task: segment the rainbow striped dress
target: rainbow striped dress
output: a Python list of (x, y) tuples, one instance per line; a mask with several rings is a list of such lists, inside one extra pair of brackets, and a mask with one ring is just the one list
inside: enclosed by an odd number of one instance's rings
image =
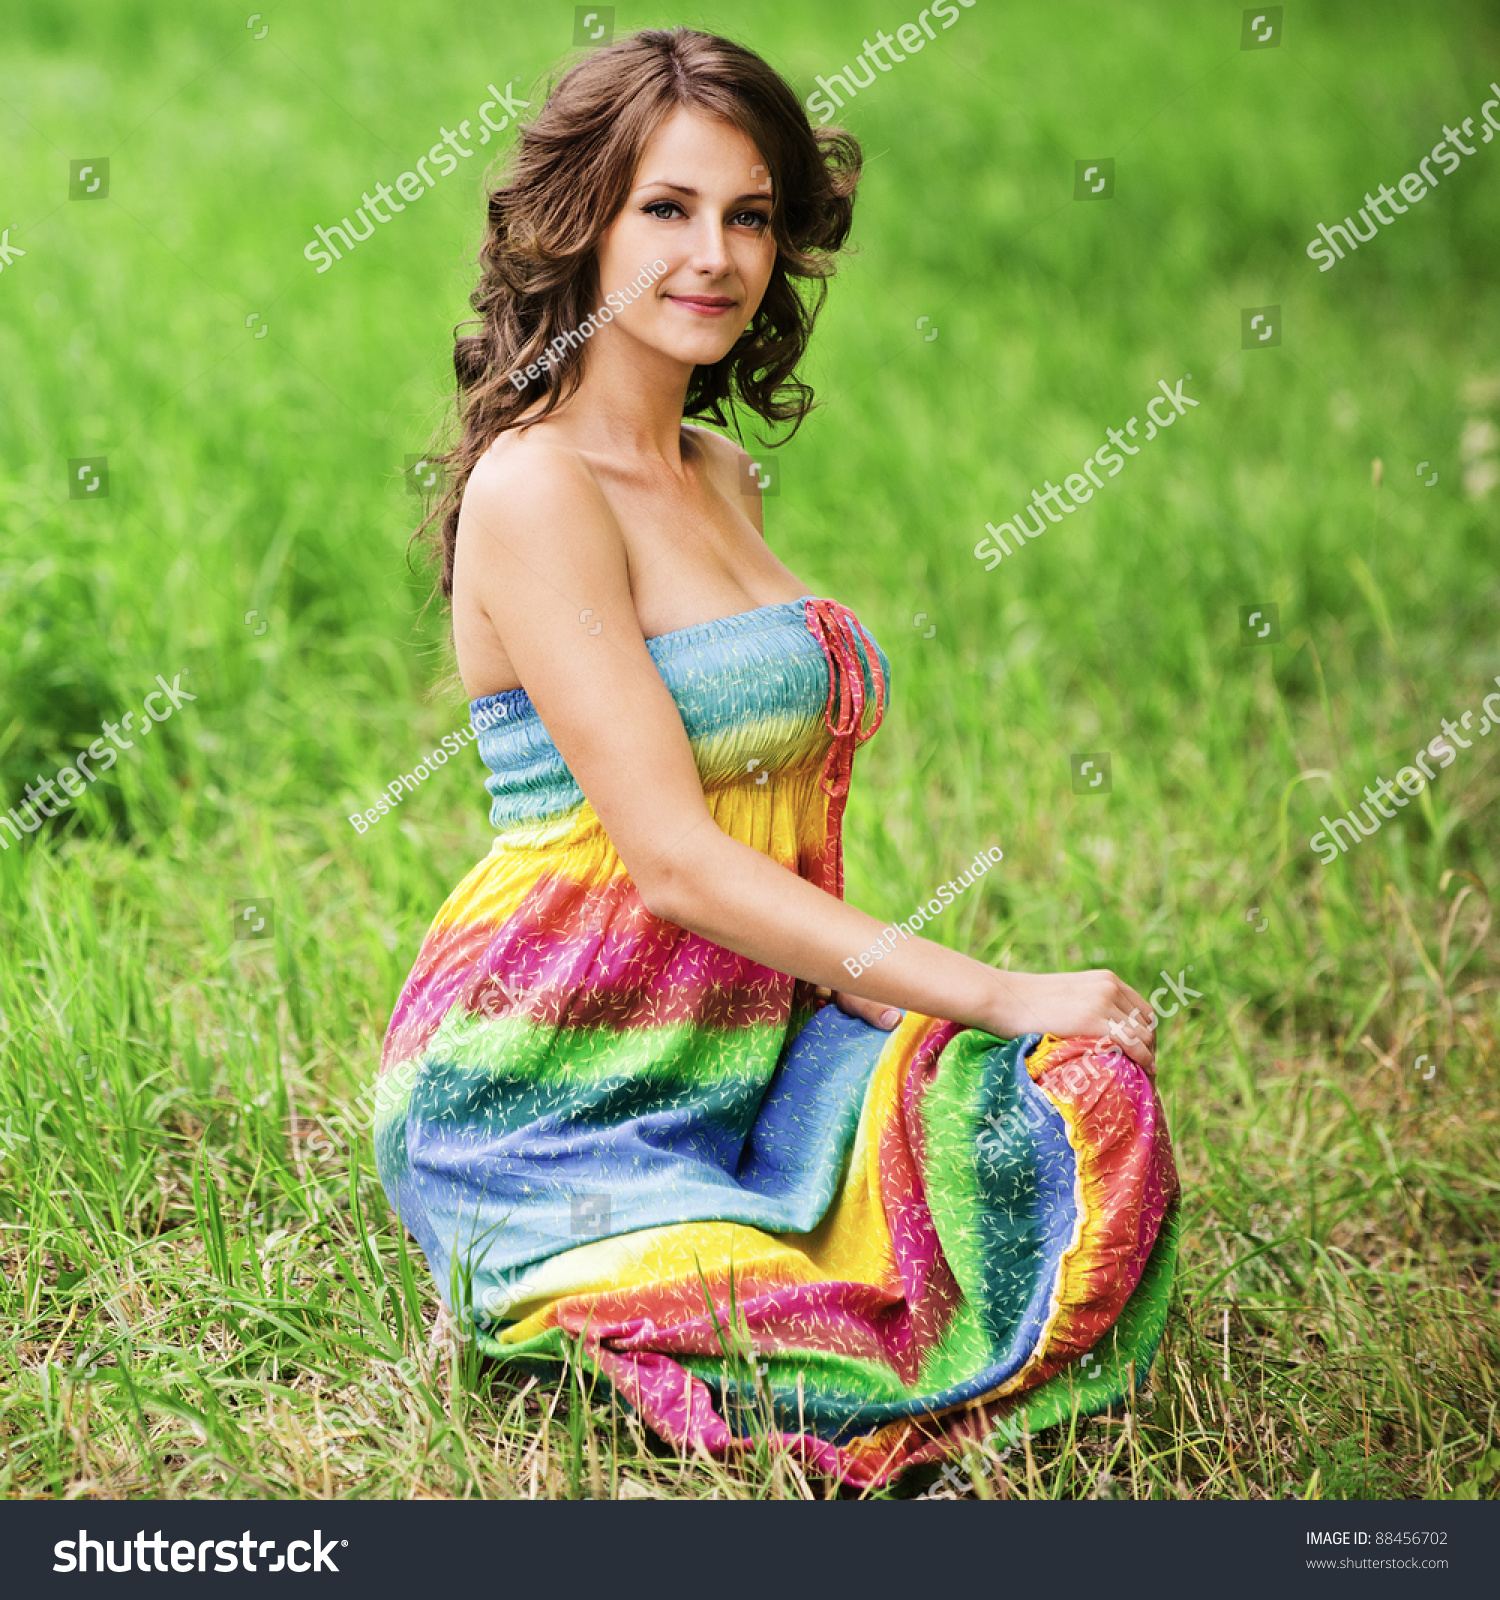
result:
[[(1143, 1381), (1163, 1329), (1176, 1246), (1177, 1180), (1161, 1103), (1146, 1076), (1113, 1047), (1034, 1034), (1008, 1040), (910, 1011), (891, 1033), (845, 1015), (808, 986), (650, 914), (525, 693), (518, 688), (472, 702), (496, 840), (437, 913), (395, 1007), (384, 1044), (375, 1125), (376, 1164), (389, 1199), (425, 1253), (447, 1308), (487, 1355), (520, 1363), (579, 1357), (664, 1440), (721, 1456), (771, 1443), (847, 1484), (880, 1484), (916, 1463), (952, 1455), (996, 1425), (1036, 1429), (1116, 1403)], [(886, 703), (887, 657), (844, 606), (804, 596), (649, 639), (648, 648), (682, 715), (712, 817), (725, 832), (841, 897), (841, 823), (855, 747), (876, 731)]]

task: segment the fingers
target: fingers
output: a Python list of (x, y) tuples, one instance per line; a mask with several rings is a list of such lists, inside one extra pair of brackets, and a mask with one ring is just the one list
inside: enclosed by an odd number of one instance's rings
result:
[(840, 990), (833, 995), (840, 1010), (846, 1014), (857, 1017), (876, 1027), (889, 1031), (901, 1021), (902, 1013), (899, 1009), (844, 992)]
[(1143, 1069), (1149, 1077), (1154, 1077), (1155, 1067), (1155, 1040), (1154, 1031), (1148, 1032), (1144, 1030), (1133, 1035), (1127, 1035), (1120, 1041), (1120, 1047), (1128, 1057)]
[(1112, 972), (1104, 969), (1095, 975), (1101, 982), (1103, 1004), (1117, 1030), (1149, 1037), (1154, 1035), (1156, 1023), (1155, 1009), (1131, 986)]
[(1154, 1080), (1155, 1074), (1155, 1058), (1153, 1046), (1142, 1038), (1122, 1044), (1123, 1052), (1146, 1073), (1147, 1077)]
[(1134, 1023), (1127, 1017), (1114, 1035), (1119, 1048), (1147, 1073), (1148, 1077), (1154, 1077), (1155, 1039), (1154, 1021), (1149, 1015), (1143, 1016), (1137, 1011)]
[(1118, 1048), (1147, 1074), (1148, 1078), (1154, 1078), (1155, 1068), (1155, 1030), (1148, 1018), (1133, 1025), (1128, 1018), (1112, 1035)]
[(1110, 974), (1115, 986), (1114, 1004), (1120, 1008), (1121, 1015), (1113, 1019), (1110, 1033), (1124, 1054), (1144, 1070), (1149, 1078), (1154, 1078), (1155, 1068), (1156, 1016), (1154, 1009), (1137, 991), (1114, 975)]
[(1155, 1034), (1155, 1014), (1154, 1009), (1147, 1000), (1129, 985), (1117, 979), (1120, 988), (1123, 1013), (1128, 1018), (1134, 1010), (1137, 1017), (1137, 1026), (1142, 1033)]
[(1155, 1080), (1155, 1065), (1154, 1048), (1138, 1035), (1134, 1038), (1122, 1032), (1117, 1039), (1102, 1037), (1098, 1039), (1095, 1053), (1102, 1055), (1116, 1048), (1142, 1069), (1150, 1080)]

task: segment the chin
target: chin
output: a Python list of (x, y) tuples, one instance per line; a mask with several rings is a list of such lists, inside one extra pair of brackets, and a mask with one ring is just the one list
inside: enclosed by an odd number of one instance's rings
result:
[(721, 338), (707, 339), (687, 339), (665, 342), (657, 347), (673, 359), (687, 364), (698, 365), (713, 365), (722, 360), (735, 345), (737, 336), (727, 342)]

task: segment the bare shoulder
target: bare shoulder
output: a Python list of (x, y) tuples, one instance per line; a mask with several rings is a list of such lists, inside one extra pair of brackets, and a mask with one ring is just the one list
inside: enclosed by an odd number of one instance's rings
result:
[(464, 488), (460, 512), (460, 535), (466, 521), (495, 534), (511, 527), (519, 534), (538, 521), (544, 524), (573, 512), (592, 522), (602, 515), (612, 524), (614, 517), (591, 469), (578, 451), (545, 437), (533, 435), (507, 439), (502, 450), (493, 445), (477, 462)]
[(684, 423), (694, 442), (701, 446), (714, 481), (729, 503), (739, 505), (759, 533), (764, 533), (760, 490), (748, 473), (751, 457), (736, 441), (700, 425)]
[(703, 425), (684, 422), (683, 427), (695, 444), (700, 446), (710, 470), (721, 487), (736, 485), (742, 464), (749, 459), (746, 453), (734, 440)]
[(503, 449), (492, 448), (477, 462), (465, 486), (460, 509), (455, 555), (455, 584), (477, 581), (484, 590), (497, 580), (515, 586), (523, 568), (556, 582), (607, 577), (611, 585), (626, 566), (625, 542), (618, 521), (590, 466), (575, 449), (535, 435), (507, 440)]

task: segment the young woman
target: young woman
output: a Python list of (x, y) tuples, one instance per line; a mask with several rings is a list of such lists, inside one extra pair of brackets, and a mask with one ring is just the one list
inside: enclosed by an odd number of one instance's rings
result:
[[(839, 829), (855, 746), (875, 732), (887, 699), (887, 658), (844, 605), (813, 596), (763, 541), (760, 473), (745, 450), (683, 416), (720, 422), (736, 398), (765, 420), (801, 422), (812, 394), (793, 377), (851, 220), (861, 152), (847, 132), (812, 127), (789, 87), (758, 57), (725, 39), (678, 29), (637, 33), (573, 66), (520, 137), (507, 183), (492, 193), (474, 304), (481, 328), (455, 347), (463, 427), (438, 521), (441, 580), (491, 796), (495, 845), (439, 910), (393, 1013), (383, 1055), (376, 1159), (389, 1198), (426, 1253), (447, 1305), (494, 1357), (555, 1359), (575, 1344), (660, 1436), (723, 1454), (750, 1442), (745, 1405), (757, 1397), (779, 1438), (831, 1476), (864, 1485), (949, 1453), (1013, 1410), (1033, 1429), (1116, 1401), (1144, 1376), (1162, 1329), (1173, 1257), (1176, 1179), (1154, 1074), (1150, 1006), (1110, 971), (1035, 975), (997, 970), (844, 902)], [(993, 866), (981, 853), (948, 889), (957, 893)], [(809, 309), (793, 280), (817, 283)]]

